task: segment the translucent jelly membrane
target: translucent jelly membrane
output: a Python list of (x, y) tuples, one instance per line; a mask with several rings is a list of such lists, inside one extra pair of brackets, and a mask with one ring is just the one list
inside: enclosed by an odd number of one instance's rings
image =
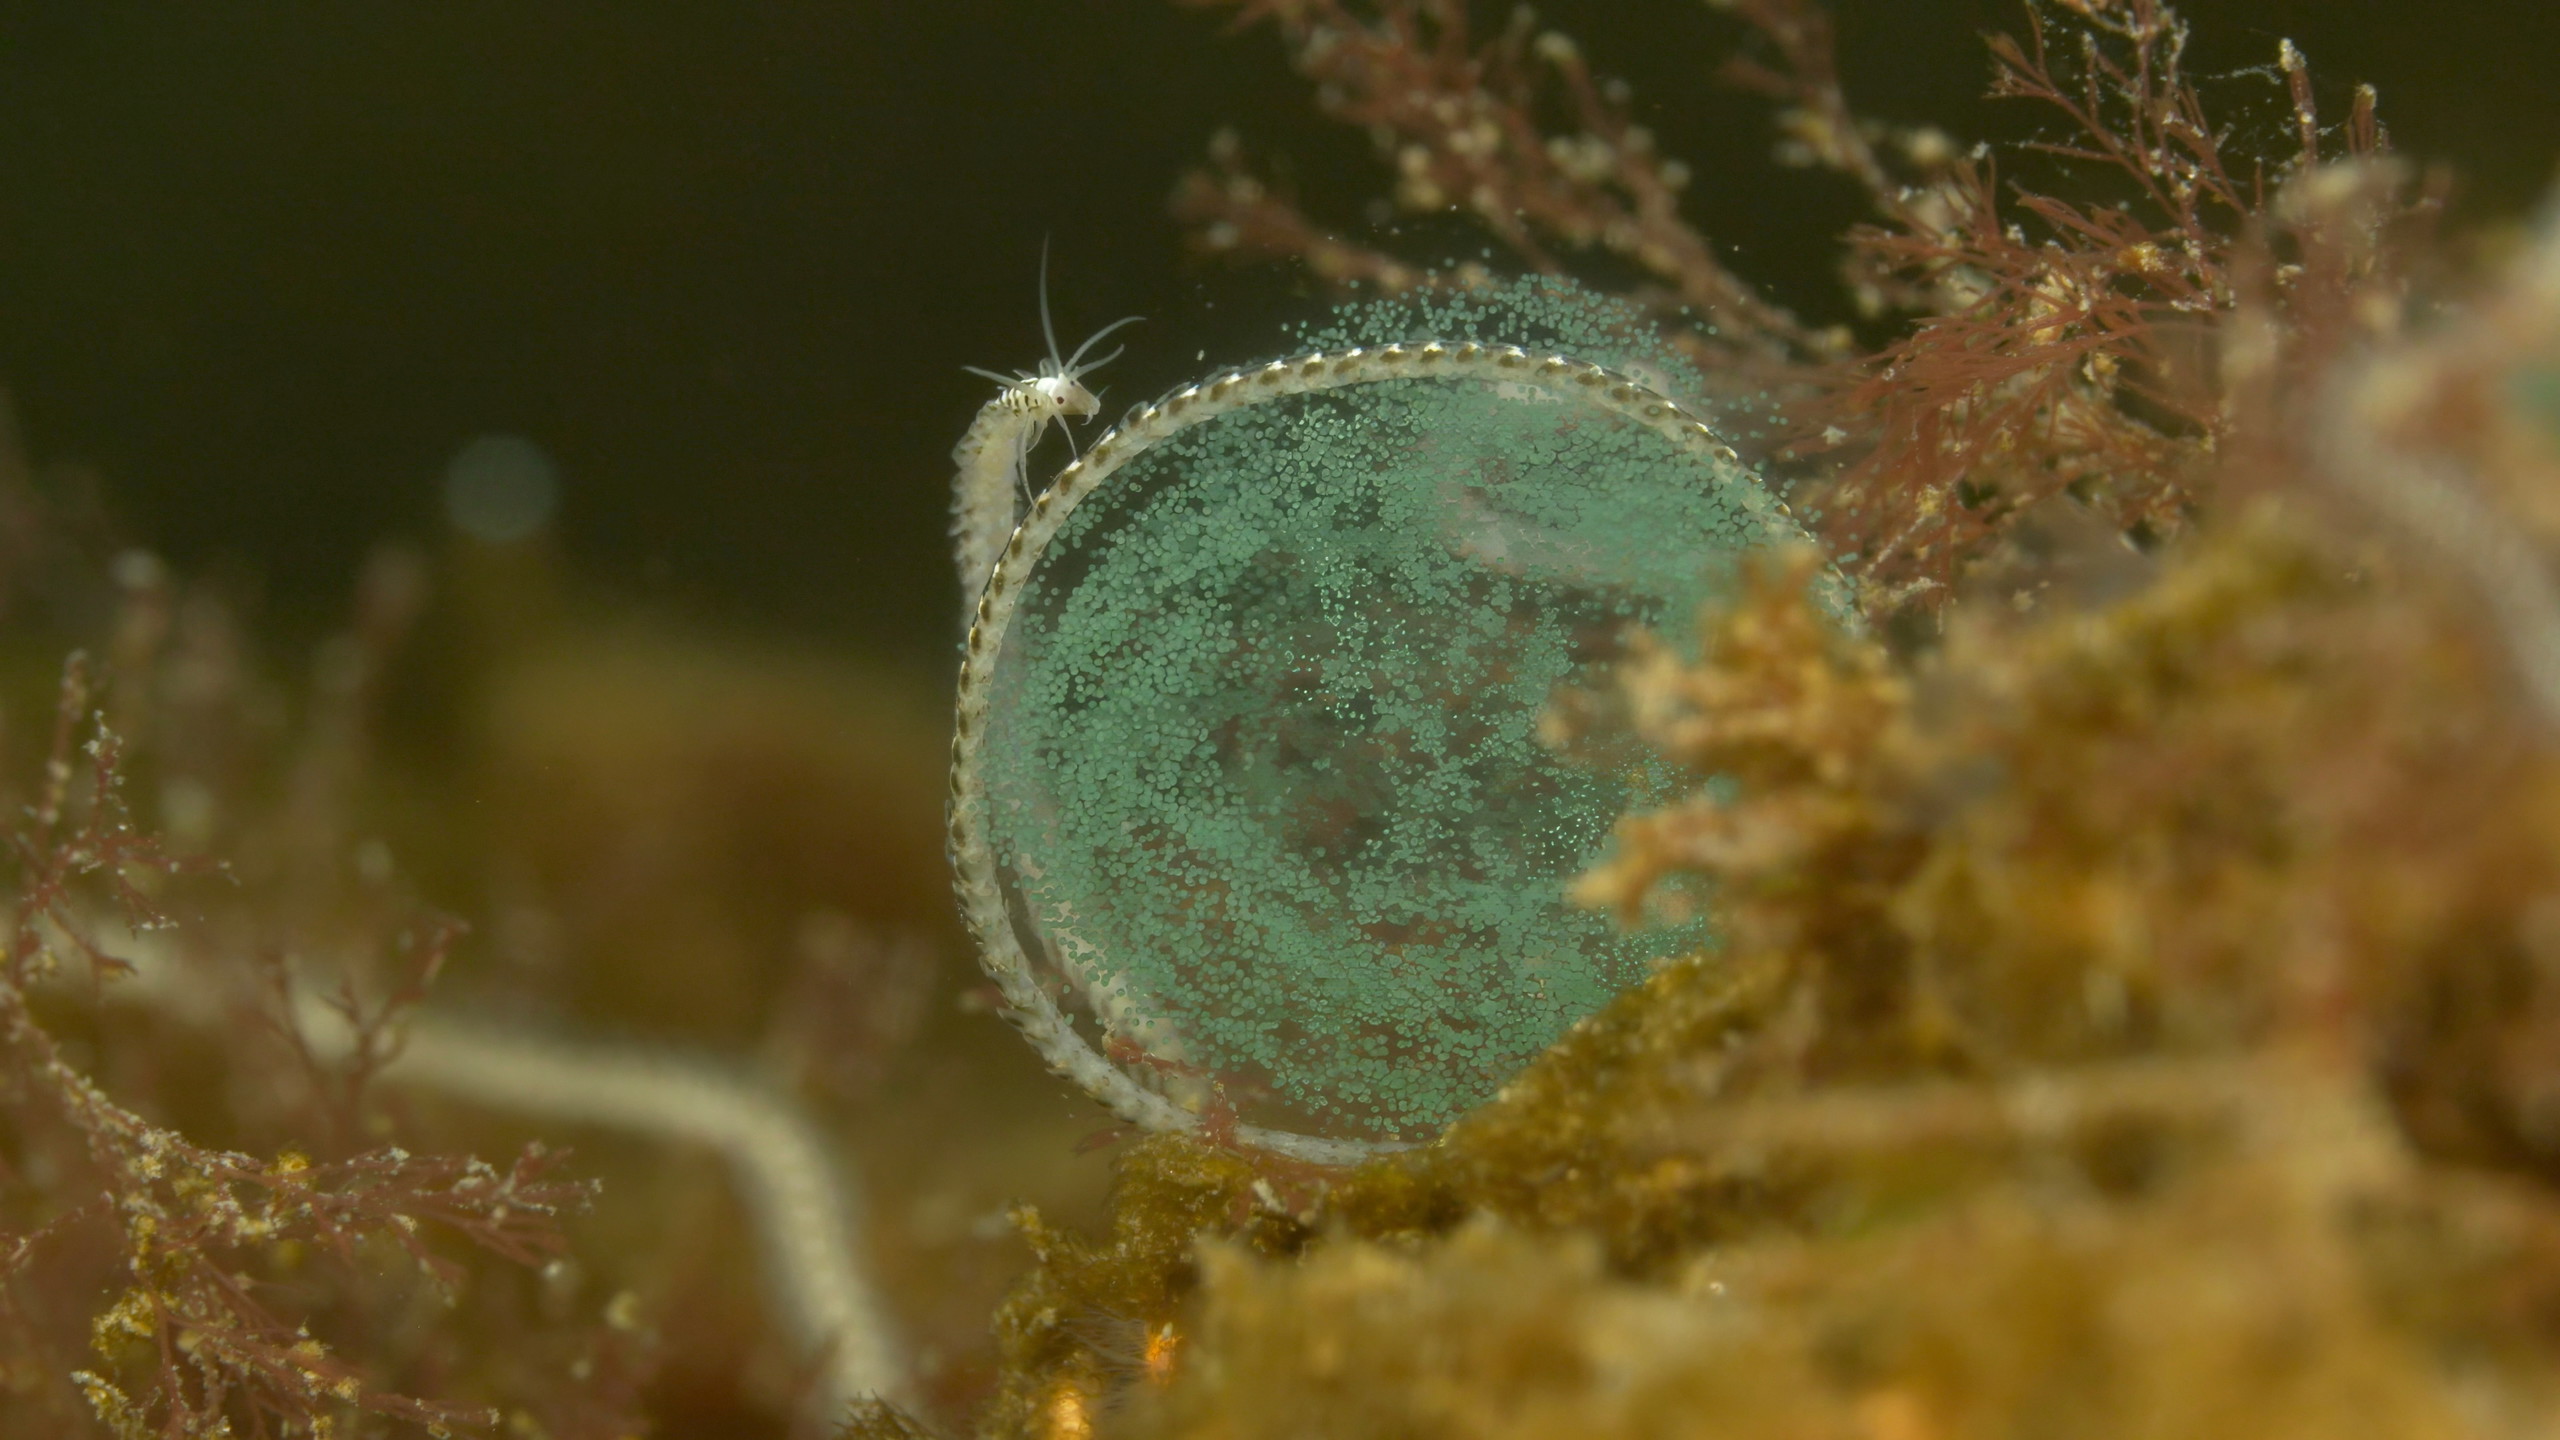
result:
[(1070, 514), (1024, 580), (992, 671), (983, 739), (987, 832), (1018, 940), (1094, 1046), (1125, 1073), (1194, 1111), (1229, 1106), (1249, 1124), (1357, 1143), (1418, 1140), (1490, 1095), (1540, 1049), (1644, 975), (1653, 959), (1711, 943), (1702, 923), (1628, 933), (1565, 900), (1565, 883), (1604, 855), (1614, 819), (1686, 788), (1646, 753), (1569, 764), (1539, 742), (1538, 720), (1560, 688), (1604, 685), (1634, 626), (1681, 634), (1749, 548), (1798, 534), (1774, 500), (1721, 450), (1617, 412), (1572, 385), (1433, 376), (1271, 397), (1185, 428), (1128, 461)]

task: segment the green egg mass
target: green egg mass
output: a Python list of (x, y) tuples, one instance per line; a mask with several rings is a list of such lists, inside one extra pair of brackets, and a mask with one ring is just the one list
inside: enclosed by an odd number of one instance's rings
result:
[[(1802, 537), (1782, 507), (1690, 413), (1625, 374), (1648, 364), (1677, 383), (1679, 361), (1609, 346), (1610, 372), (1541, 350), (1506, 352), (1499, 295), (1463, 298), (1464, 318), (1432, 317), (1407, 301), (1348, 313), (1327, 341), (1403, 325), (1409, 346), (1247, 370), (1140, 414), (1087, 460), (1109, 477), (1051, 496), (1072, 507), (1044, 543), (998, 572), (1011, 611), (986, 668), (981, 777), (969, 792), (1018, 948), (1118, 1072), (1194, 1111), (1227, 1105), (1252, 1126), (1371, 1146), (1417, 1140), (1492, 1095), (1525, 1061), (1648, 971), (1651, 960), (1713, 943), (1702, 921), (1631, 932), (1566, 901), (1566, 882), (1605, 855), (1614, 819), (1683, 793), (1683, 780), (1639, 753), (1602, 765), (1564, 760), (1539, 741), (1539, 719), (1561, 689), (1599, 686), (1636, 627), (1680, 633), (1751, 548)], [(1642, 329), (1589, 295), (1537, 281), (1510, 291), (1515, 334), (1554, 343), (1557, 315), (1610, 325), (1619, 342)]]

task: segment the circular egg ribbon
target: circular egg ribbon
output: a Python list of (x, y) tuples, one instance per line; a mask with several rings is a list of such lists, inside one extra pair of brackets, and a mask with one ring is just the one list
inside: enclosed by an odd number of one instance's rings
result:
[[(1526, 384), (1590, 403), (1654, 430), (1708, 460), (1740, 468), (1739, 458), (1696, 413), (1621, 373), (1567, 356), (1472, 342), (1425, 342), (1302, 354), (1251, 369), (1229, 371), (1133, 411), (1069, 465), (1035, 498), (984, 583), (966, 639), (958, 684), (949, 797), (949, 844), (961, 912), (979, 946), (982, 965), (1003, 996), (1009, 1019), (1058, 1074), (1075, 1082), (1123, 1120), (1153, 1131), (1200, 1131), (1209, 1120), (1132, 1078), (1095, 1050), (1061, 1010), (1022, 950), (989, 839), (982, 749), (995, 670), (1023, 583), (1077, 505), (1132, 459), (1193, 426), (1263, 401), (1393, 380), (1437, 377)], [(1330, 1138), (1238, 1122), (1218, 1130), (1219, 1137), (1309, 1163), (1341, 1166), (1410, 1146), (1410, 1142)]]

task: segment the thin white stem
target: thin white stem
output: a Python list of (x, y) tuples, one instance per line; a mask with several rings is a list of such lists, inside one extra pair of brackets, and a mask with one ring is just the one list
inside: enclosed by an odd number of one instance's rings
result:
[[(897, 1327), (874, 1282), (861, 1247), (868, 1233), (857, 1172), (793, 1098), (775, 1087), (703, 1057), (556, 1038), (423, 1011), (401, 1026), (406, 1042), (378, 1078), (560, 1123), (611, 1128), (714, 1151), (723, 1157), (754, 1232), (766, 1293), (777, 1324), (801, 1355), (821, 1368), (812, 1404), (821, 1419), (839, 1418), (847, 1404), (870, 1395), (900, 1402), (912, 1398), (908, 1360)], [(222, 1023), (222, 1003), (207, 988), (188, 984), (163, 936), (134, 933), (108, 948), (135, 966), (133, 982), (109, 989), (109, 998), (133, 997), (195, 1024)], [(319, 994), (296, 988), (292, 1016), (316, 1057), (333, 1062), (350, 1054), (357, 1038), (345, 1017)]]
[[(2533, 534), (2495, 506), (2477, 474), (2447, 450), (2420, 450), (2402, 442), (2394, 427), (2440, 378), (2409, 357), (2375, 356), (2350, 362), (2325, 384), (2303, 435), (2314, 469), (2404, 532), (2425, 542), (2462, 573), (2494, 620), (2525, 691), (2546, 722), (2560, 726), (2560, 589)], [(2508, 329), (2551, 324), (2560, 316), (2560, 205), (2547, 212), (2538, 239), (2518, 267), (2519, 284), (2476, 324)]]

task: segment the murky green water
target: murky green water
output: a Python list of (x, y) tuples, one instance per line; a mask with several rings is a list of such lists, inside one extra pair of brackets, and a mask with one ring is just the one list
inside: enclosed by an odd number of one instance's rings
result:
[[(556, 467), (559, 539), (575, 557), (628, 590), (750, 623), (846, 637), (939, 666), (950, 638), (940, 558), (945, 454), (981, 393), (960, 365), (1021, 366), (1037, 353), (1031, 282), (1040, 237), (1054, 236), (1061, 331), (1144, 312), (1107, 409), (1217, 362), (1272, 348), (1268, 323), (1293, 310), (1287, 278), (1203, 277), (1181, 257), (1163, 199), (1217, 124), (1234, 121), (1258, 152), (1285, 151), (1309, 197), (1349, 220), (1382, 184), (1359, 139), (1314, 125), (1268, 34), (1222, 39), (1216, 17), (1149, 4), (889, 3), (666, 7), (626, 13), (560, 5), (344, 6), (309, 1), (197, 7), (12, 3), (0, 14), (0, 367), (39, 458), (94, 473), (130, 529), (188, 562), (229, 555), (292, 613), (333, 613), (365, 545), (387, 535), (439, 536), (445, 469), (475, 438), (524, 436)], [(2560, 11), (2533, 0), (2430, 6), (2217, 0), (2188, 6), (2212, 65), (2260, 64), (2290, 34), (2335, 91), (2370, 77), (2404, 146), (2463, 164), (2479, 208), (2516, 208), (2549, 174), (2556, 137), (2540, 82), (2491, 57), (2560, 52)], [(1692, 213), (1739, 248), (1736, 265), (1810, 304), (1829, 304), (1825, 234), (1850, 214), (1835, 186), (1766, 169), (1757, 103), (1703, 83), (1718, 22), (1687, 0), (1548, 6), (1604, 67), (1631, 74), (1666, 145), (1698, 168)], [(2005, 2), (1843, 4), (1849, 73), (1883, 114), (1975, 123), (1982, 29), (2016, 23)]]

